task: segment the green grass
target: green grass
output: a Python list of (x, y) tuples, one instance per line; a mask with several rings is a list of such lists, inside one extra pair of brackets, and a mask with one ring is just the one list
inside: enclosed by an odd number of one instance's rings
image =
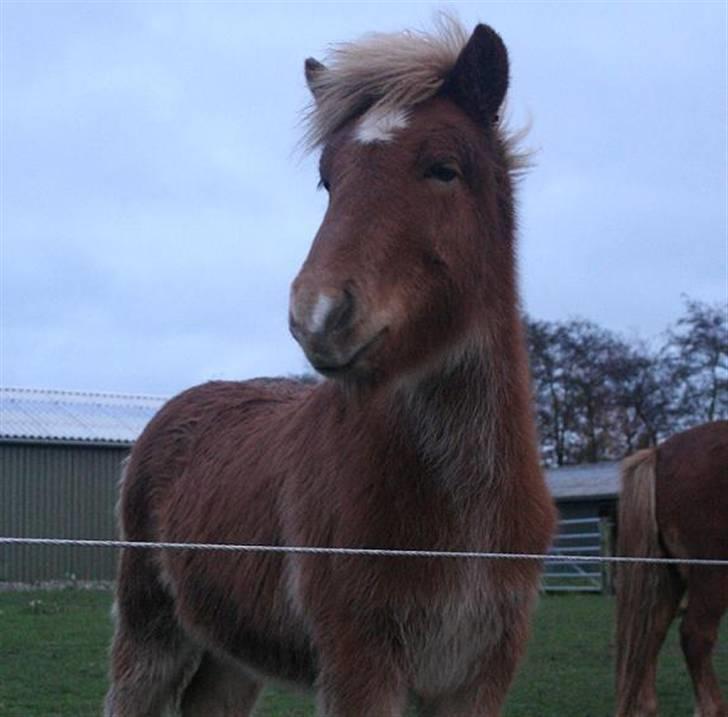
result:
[[(0, 714), (4, 717), (97, 717), (106, 687), (107, 647), (111, 631), (109, 613), (111, 598), (107, 592), (65, 590), (44, 592), (0, 593)], [(528, 656), (511, 691), (505, 712), (506, 717), (608, 717), (613, 712), (613, 601), (597, 595), (550, 595), (541, 600)], [(674, 625), (661, 657), (658, 688), (661, 702), (661, 717), (681, 717), (693, 713), (690, 688)], [(257, 713), (262, 717), (309, 717), (314, 714), (311, 700), (277, 690), (267, 690)], [(728, 624), (723, 625), (715, 662), (724, 690), (728, 694)]]

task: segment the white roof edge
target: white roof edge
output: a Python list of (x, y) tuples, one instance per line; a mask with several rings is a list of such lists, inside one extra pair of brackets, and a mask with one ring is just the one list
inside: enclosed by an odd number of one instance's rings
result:
[(167, 401), (169, 396), (145, 394), (134, 394), (61, 389), (47, 389), (23, 387), (8, 387), (0, 386), (0, 394), (7, 395), (15, 395), (29, 400), (38, 399), (50, 399), (56, 397), (68, 400), (92, 401), (96, 399), (143, 402), (145, 401), (157, 403)]
[(62, 390), (0, 387), (0, 435), (4, 439), (27, 439), (43, 441), (68, 441), (134, 442), (148, 422), (162, 407), (167, 398), (157, 396)]

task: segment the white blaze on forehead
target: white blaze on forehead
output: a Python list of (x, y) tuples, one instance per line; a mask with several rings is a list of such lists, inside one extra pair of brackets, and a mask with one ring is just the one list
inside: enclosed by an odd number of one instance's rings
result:
[(327, 317), (334, 303), (333, 299), (325, 294), (322, 293), (318, 295), (317, 300), (313, 308), (310, 319), (310, 331), (315, 332), (320, 331), (324, 326)]
[(392, 140), (396, 131), (406, 128), (409, 120), (406, 111), (401, 109), (385, 109), (374, 107), (367, 112), (359, 121), (355, 134), (356, 140), (364, 144), (378, 142), (388, 142)]

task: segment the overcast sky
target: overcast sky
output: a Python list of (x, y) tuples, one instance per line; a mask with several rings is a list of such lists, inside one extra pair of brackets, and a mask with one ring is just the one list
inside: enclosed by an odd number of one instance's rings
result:
[(509, 47), (512, 66), (510, 105), (514, 125), (533, 121), (527, 144), (537, 150), (536, 165), (520, 188), (520, 270), (525, 308), (535, 317), (554, 320), (580, 315), (629, 336), (655, 337), (682, 312), (681, 294), (711, 302), (727, 301), (727, 140), (726, 7), (724, 3), (485, 3), (311, 4), (36, 2), (2, 3), (1, 71), (2, 209), (0, 242), (2, 319), (0, 385), (168, 394), (203, 380), (300, 373), (307, 365), (287, 329), (288, 286), (306, 254), (326, 205), (325, 193), (316, 191), (316, 158), (297, 154), (300, 112), (308, 100), (301, 70), (305, 56), (321, 56), (329, 43), (353, 39), (365, 32), (429, 27), (436, 8), (453, 7), (469, 28), (483, 20), (498, 30)]

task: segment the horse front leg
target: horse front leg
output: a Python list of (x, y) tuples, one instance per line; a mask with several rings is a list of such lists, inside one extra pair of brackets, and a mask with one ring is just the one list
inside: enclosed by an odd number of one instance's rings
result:
[(326, 632), (329, 637), (320, 643), (319, 662), (320, 670), (316, 685), (317, 693), (317, 716), (322, 717), (402, 717), (407, 707), (408, 690), (391, 644), (375, 625), (355, 624), (346, 620), (336, 620), (330, 624)]
[(181, 717), (250, 717), (262, 687), (261, 683), (238, 668), (218, 659), (207, 653), (203, 657), (197, 670), (182, 695), (180, 707)]
[(479, 665), (474, 677), (457, 689), (442, 695), (421, 697), (420, 716), (425, 717), (499, 717), (509, 689), (515, 676), (516, 670), (524, 651), (528, 633), (528, 620), (522, 620), (520, 624), (512, 624), (508, 631), (508, 635), (495, 644)]
[(501, 638), (490, 644), (487, 651), (469, 671), (469, 676), (464, 678), (460, 687), (438, 695), (421, 694), (421, 707), (420, 714), (424, 717), (499, 717), (517, 669), (525, 650), (530, 630), (530, 610), (522, 609), (510, 614), (510, 619), (504, 624)]
[(422, 698), (420, 713), (422, 717), (499, 717), (510, 685), (515, 672), (517, 660), (504, 659), (495, 661), (489, 665), (488, 669), (479, 680), (468, 686), (452, 693), (434, 698)]
[(407, 707), (407, 692), (384, 675), (360, 675), (345, 669), (323, 672), (318, 684), (317, 699), (317, 717), (402, 717)]

